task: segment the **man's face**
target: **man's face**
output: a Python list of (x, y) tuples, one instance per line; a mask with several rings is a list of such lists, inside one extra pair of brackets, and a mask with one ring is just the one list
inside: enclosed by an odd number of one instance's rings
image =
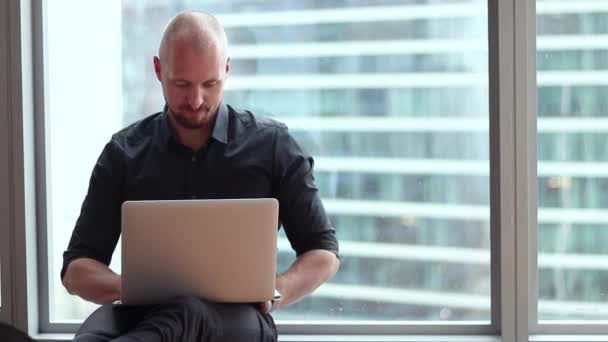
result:
[(162, 85), (164, 95), (169, 108), (169, 115), (173, 116), (173, 122), (184, 129), (200, 129), (212, 123), (222, 97), (224, 84), (229, 70), (229, 60), (215, 47), (199, 50), (192, 48), (187, 42), (177, 41), (172, 43), (165, 60), (161, 61), (155, 56), (154, 60), (155, 70), (158, 78)]

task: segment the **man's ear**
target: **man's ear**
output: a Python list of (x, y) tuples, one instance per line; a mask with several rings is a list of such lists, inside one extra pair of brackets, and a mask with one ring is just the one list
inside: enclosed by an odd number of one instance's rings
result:
[(154, 57), (153, 62), (156, 75), (158, 80), (161, 81), (161, 66), (159, 57), (155, 56)]

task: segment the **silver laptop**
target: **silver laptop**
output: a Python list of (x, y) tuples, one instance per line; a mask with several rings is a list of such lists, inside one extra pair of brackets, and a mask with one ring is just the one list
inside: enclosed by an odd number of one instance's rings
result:
[(274, 299), (275, 293), (278, 212), (278, 201), (274, 199), (252, 199), (192, 200), (158, 201), (126, 201), (122, 207), (122, 304), (159, 303), (177, 295), (194, 295), (214, 302), (258, 302)]

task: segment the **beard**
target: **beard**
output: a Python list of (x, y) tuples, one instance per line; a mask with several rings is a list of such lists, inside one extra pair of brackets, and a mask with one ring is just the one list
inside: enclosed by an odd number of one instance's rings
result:
[[(185, 129), (194, 130), (205, 128), (207, 126), (212, 122), (212, 109), (207, 107), (203, 107), (199, 109), (195, 115), (189, 114), (193, 112), (190, 108), (183, 108), (186, 106), (178, 108), (181, 110), (174, 110), (171, 108), (169, 108), (172, 113), (175, 120), (176, 124)], [(185, 112), (189, 111), (190, 113)]]

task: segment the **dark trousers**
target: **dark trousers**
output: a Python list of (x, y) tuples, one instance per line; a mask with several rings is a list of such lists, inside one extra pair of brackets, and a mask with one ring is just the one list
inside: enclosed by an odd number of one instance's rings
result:
[(263, 341), (277, 341), (277, 334), (275, 325), (271, 316), (262, 314), (254, 304), (227, 304), (206, 302), (192, 296), (181, 296), (161, 305), (132, 306), (126, 305), (103, 305), (90, 315), (81, 326), (77, 332), (74, 341), (83, 342), (117, 341), (124, 342), (153, 342), (157, 341), (170, 342), (178, 341), (191, 342), (203, 342), (212, 341), (216, 342)]

